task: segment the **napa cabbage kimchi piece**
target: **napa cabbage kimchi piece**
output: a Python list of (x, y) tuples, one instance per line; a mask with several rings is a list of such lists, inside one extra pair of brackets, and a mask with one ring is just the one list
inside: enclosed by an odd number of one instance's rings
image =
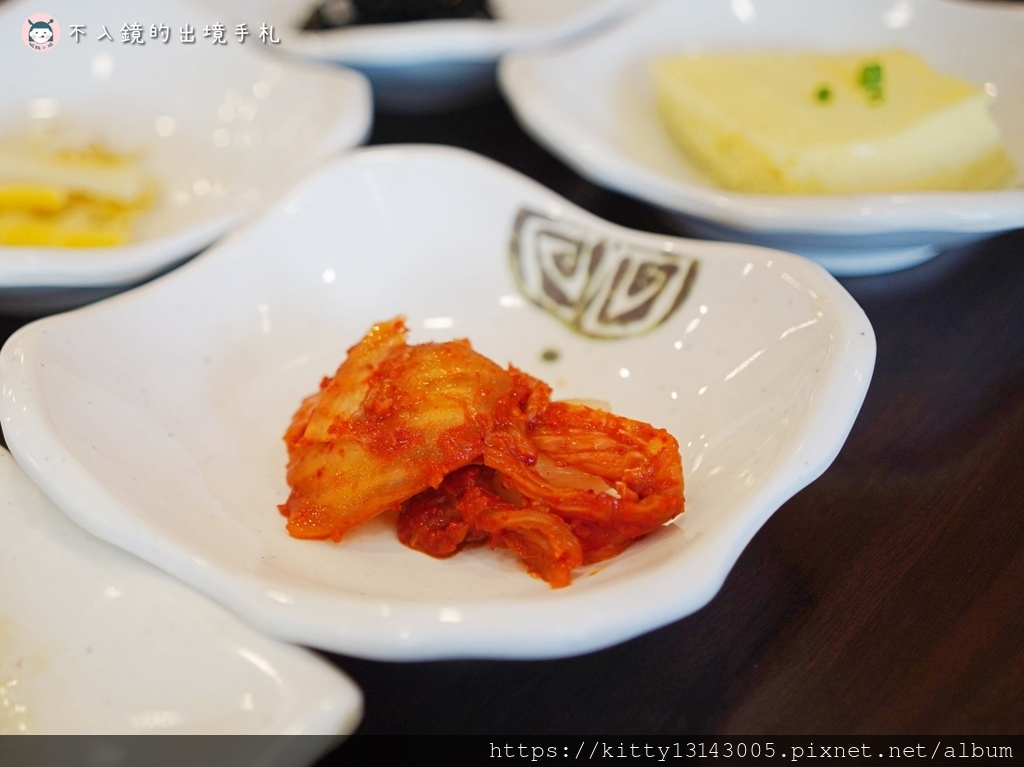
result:
[(402, 317), (377, 324), (351, 349), (334, 376), (323, 379), (317, 392), (303, 400), (285, 434), (289, 498), (279, 508), (293, 537), (338, 540), (348, 531), (385, 511), (398, 509), (397, 535), (405, 545), (436, 557), (449, 557), (470, 546), (483, 545), (511, 550), (530, 572), (556, 588), (570, 584), (573, 568), (614, 557), (639, 538), (664, 525), (683, 511), (683, 477), (678, 442), (667, 431), (580, 403), (552, 402), (550, 386), (514, 367), (503, 368), (472, 349), (467, 339), (407, 345), (407, 330)]

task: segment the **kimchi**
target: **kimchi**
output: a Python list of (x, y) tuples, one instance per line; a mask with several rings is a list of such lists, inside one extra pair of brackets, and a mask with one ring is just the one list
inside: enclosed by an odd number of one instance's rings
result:
[(303, 400), (286, 432), (288, 500), (278, 508), (287, 519), (287, 532), (298, 538), (340, 540), (345, 533), (388, 510), (397, 510), (397, 534), (403, 544), (435, 557), (449, 557), (468, 547), (482, 545), (510, 550), (529, 572), (557, 588), (568, 585), (575, 567), (608, 559), (682, 513), (684, 507), (681, 459), (677, 440), (665, 430), (584, 404), (552, 401), (550, 386), (512, 366), (504, 368), (473, 350), (467, 339), (409, 345), (404, 320), (398, 318), (376, 325), (351, 349), (333, 377), (324, 377), (317, 392)]

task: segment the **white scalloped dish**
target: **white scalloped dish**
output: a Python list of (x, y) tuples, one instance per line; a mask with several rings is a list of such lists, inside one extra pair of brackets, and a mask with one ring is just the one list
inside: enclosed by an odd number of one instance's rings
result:
[[(0, 47), (0, 68), (9, 73), (0, 87), (0, 135), (22, 136), (46, 128), (100, 142), (115, 151), (137, 155), (155, 189), (154, 204), (136, 220), (132, 239), (121, 245), (106, 247), (0, 247), (0, 308), (47, 312), (112, 289), (132, 285), (197, 253), (260, 204), (268, 203), (333, 153), (362, 142), (369, 133), (373, 109), (367, 81), (353, 70), (324, 68), (269, 55), (266, 46), (253, 37), (241, 46), (229, 30), (226, 45), (214, 45), (202, 35), (203, 27), (218, 20), (211, 10), (199, 4), (154, 0), (143, 8), (128, 0), (106, 0), (84, 4), (68, 0), (55, 0), (44, 8), (63, 29), (56, 46), (47, 52), (32, 51), (18, 40), (27, 15), (39, 12), (38, 5), (29, 0), (0, 4), (0, 33), (11, 42)], [(121, 41), (129, 22), (141, 25), (141, 45)], [(180, 29), (187, 24), (198, 30), (195, 43), (181, 43)], [(77, 43), (71, 27), (85, 27)], [(160, 36), (158, 25), (166, 27), (166, 43)], [(105, 28), (112, 39), (99, 40)]]
[[(692, 232), (710, 237), (780, 247), (815, 259), (839, 275), (879, 273), (912, 266), (950, 249), (1024, 225), (1024, 75), (1024, 16), (1010, 5), (936, 0), (877, 0), (839, 5), (808, 0), (765, 0), (761, 2), (699, 3), (694, 0), (665, 0), (588, 39), (554, 50), (512, 54), (501, 62), (499, 81), (518, 118), (535, 138), (589, 180), (657, 205)], [(739, 193), (716, 187), (675, 147), (657, 116), (650, 64), (657, 56), (717, 51), (765, 50), (820, 51), (869, 51), (900, 47), (917, 54), (937, 70), (971, 82), (992, 96), (991, 111), (1019, 175), (1009, 188), (990, 191), (881, 194), (785, 195)]]
[(363, 710), (360, 692), (347, 677), (307, 651), (276, 642), (253, 631), (217, 605), (140, 560), (97, 539), (74, 525), (27, 477), (7, 451), (0, 449), (0, 546), (5, 572), (0, 592), (0, 734), (195, 734), (338, 735), (354, 731)]
[[(394, 146), (360, 150), (325, 167), (272, 211), (172, 274), (108, 301), (33, 323), (12, 336), (0, 354), (3, 430), (19, 462), (70, 516), (91, 532), (166, 569), (275, 636), (328, 650), (378, 659), (562, 657), (608, 646), (682, 617), (710, 601), (750, 537), (783, 502), (826, 469), (843, 443), (863, 400), (874, 364), (874, 334), (861, 309), (825, 270), (797, 256), (760, 248), (668, 238), (624, 229), (595, 218), (527, 178), (474, 154), (443, 147)], [(557, 590), (530, 576), (507, 551), (474, 548), (442, 561), (403, 546), (386, 520), (373, 520), (336, 543), (290, 539), (276, 506), (286, 498), (284, 433), (296, 408), (375, 321), (405, 315), (412, 342), (468, 337), (476, 349), (502, 365), (511, 363), (551, 384), (557, 397), (608, 401), (615, 412), (668, 429), (681, 444), (686, 482), (686, 512), (612, 561), (578, 569), (572, 585)], [(624, 268), (689, 278), (647, 281), (659, 297), (636, 325), (590, 321), (577, 305), (544, 308), (538, 285), (557, 277), (551, 263), (580, 265), (599, 252)], [(613, 317), (625, 316), (640, 294), (619, 292), (591, 275), (586, 294), (601, 293)], [(518, 287), (509, 253), (533, 276)]]

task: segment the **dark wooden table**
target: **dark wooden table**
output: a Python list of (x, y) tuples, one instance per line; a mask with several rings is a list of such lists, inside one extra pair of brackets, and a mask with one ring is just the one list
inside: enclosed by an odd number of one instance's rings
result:
[[(579, 734), (775, 734), (1024, 733), (1024, 231), (1018, 231), (903, 272), (841, 281), (868, 314), (877, 335), (878, 361), (864, 407), (843, 450), (827, 473), (779, 509), (749, 545), (716, 598), (699, 613), (619, 646), (577, 658), (537, 662), (451, 662), (392, 664), (345, 658), (335, 659), (362, 687), (367, 701), (362, 733)], [(667, 232), (660, 216), (643, 204), (600, 189), (580, 178), (525, 136), (504, 104), (496, 100), (442, 117), (379, 117), (372, 141), (453, 143), (487, 154), (543, 182), (579, 205), (611, 221), (638, 228)]]
[[(873, 322), (878, 344), (877, 367), (862, 411), (839, 458), (823, 476), (780, 508), (750, 543), (715, 599), (697, 614), (608, 650), (563, 660), (519, 662), (477, 661), (386, 663), (331, 656), (366, 694), (362, 734), (576, 735), (593, 737), (713, 735), (848, 734), (1012, 735), (1024, 733), (1024, 231), (1019, 230), (897, 274), (841, 280)], [(423, 117), (378, 116), (372, 143), (421, 142), (454, 144), (481, 152), (525, 172), (581, 206), (609, 220), (640, 229), (669, 231), (650, 208), (584, 181), (525, 136), (500, 98), (444, 115)], [(3, 340), (24, 320), (0, 319)], [(344, 745), (322, 764), (348, 764)]]

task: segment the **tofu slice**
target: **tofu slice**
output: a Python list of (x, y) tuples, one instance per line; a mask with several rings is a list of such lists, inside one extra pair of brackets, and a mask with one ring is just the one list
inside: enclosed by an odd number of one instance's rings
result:
[(1016, 172), (989, 111), (990, 96), (965, 80), (933, 71), (924, 60), (906, 51), (892, 50), (871, 53), (743, 52), (672, 56), (658, 59), (653, 64), (659, 115), (675, 144), (718, 185), (732, 190), (760, 193), (814, 194), (932, 190), (978, 190), (999, 188), (1011, 184)]

